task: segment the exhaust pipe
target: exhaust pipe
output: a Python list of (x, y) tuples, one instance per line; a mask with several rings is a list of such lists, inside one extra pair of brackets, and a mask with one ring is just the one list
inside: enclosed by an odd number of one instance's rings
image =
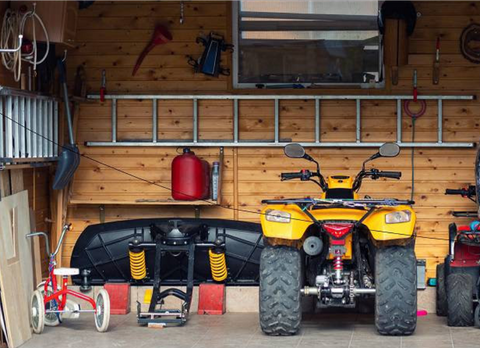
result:
[[(316, 287), (310, 287), (306, 286), (300, 290), (301, 294), (305, 296), (319, 296), (320, 294), (320, 288)], [(353, 290), (353, 294), (355, 295), (368, 294), (374, 294), (376, 293), (376, 289), (372, 288), (354, 288)]]

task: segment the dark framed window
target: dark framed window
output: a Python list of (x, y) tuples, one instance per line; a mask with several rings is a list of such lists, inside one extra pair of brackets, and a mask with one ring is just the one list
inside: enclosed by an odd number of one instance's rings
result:
[(364, 87), (382, 87), (382, 70), (383, 72), (381, 37), (378, 27), (379, 2), (370, 0), (358, 1), (333, 0), (328, 1), (272, 1), (240, 0), (233, 3), (233, 35), (235, 44), (233, 78), (234, 88), (249, 88), (262, 86), (268, 88), (276, 88), (309, 87), (317, 85), (360, 85)]

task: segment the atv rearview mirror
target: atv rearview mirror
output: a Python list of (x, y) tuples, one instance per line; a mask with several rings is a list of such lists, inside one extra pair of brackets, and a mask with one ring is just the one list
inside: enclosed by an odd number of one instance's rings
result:
[(306, 154), (305, 150), (302, 145), (295, 143), (290, 143), (292, 144), (287, 144), (284, 148), (284, 152), (287, 157), (292, 158), (306, 158)]
[(380, 148), (378, 154), (382, 157), (397, 157), (400, 152), (400, 148), (398, 144), (391, 142), (386, 142), (388, 143), (384, 143)]

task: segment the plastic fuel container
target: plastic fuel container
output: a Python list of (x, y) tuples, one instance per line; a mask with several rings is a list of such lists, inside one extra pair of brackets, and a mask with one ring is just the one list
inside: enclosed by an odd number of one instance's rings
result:
[(189, 148), (185, 148), (182, 155), (176, 156), (172, 162), (171, 170), (172, 192), (172, 198), (176, 200), (192, 201), (195, 200), (207, 199), (210, 191), (210, 167), (208, 162), (200, 159)]

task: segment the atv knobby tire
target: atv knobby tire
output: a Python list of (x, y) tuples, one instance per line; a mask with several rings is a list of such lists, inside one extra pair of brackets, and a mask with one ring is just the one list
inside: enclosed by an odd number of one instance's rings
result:
[(417, 319), (417, 285), (416, 258), (413, 248), (408, 246), (392, 246), (379, 249), (376, 254), (375, 265), (376, 300), (375, 305), (375, 321), (378, 332), (383, 335), (410, 335), (415, 331)]
[(446, 293), (445, 274), (445, 266), (443, 263), (437, 265), (436, 270), (436, 278), (437, 282), (436, 287), (436, 312), (437, 316), (447, 316), (447, 297)]
[(472, 291), (473, 287), (473, 282), (472, 278), (469, 274), (453, 273), (448, 275), (446, 284), (447, 300), (447, 320), (448, 326), (459, 327), (472, 326), (474, 321), (473, 312), (473, 295)]
[(283, 336), (296, 334), (300, 327), (302, 312), (301, 304), (302, 270), (302, 261), (300, 252), (294, 248), (283, 246), (268, 246), (262, 251), (260, 263), (260, 296), (259, 300), (260, 324), (262, 331), (269, 335), (279, 335)]

